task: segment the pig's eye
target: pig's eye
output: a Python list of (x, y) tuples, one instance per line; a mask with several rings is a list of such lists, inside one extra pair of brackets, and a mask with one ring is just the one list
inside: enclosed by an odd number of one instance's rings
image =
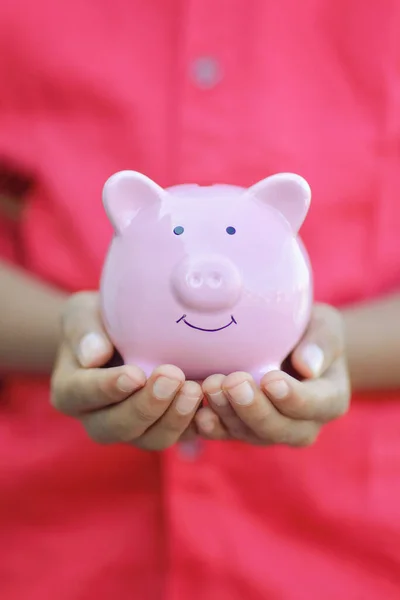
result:
[(176, 226), (173, 230), (173, 231), (175, 235), (179, 235), (183, 234), (184, 230), (185, 229), (181, 226)]
[(228, 226), (226, 229), (227, 234), (230, 235), (234, 235), (236, 233), (236, 229), (232, 226)]

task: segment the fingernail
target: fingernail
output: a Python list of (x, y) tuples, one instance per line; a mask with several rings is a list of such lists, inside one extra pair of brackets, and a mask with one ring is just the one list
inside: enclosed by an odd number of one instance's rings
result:
[(318, 345), (314, 344), (307, 344), (302, 350), (301, 354), (303, 362), (308, 366), (314, 377), (320, 375), (321, 371), (324, 361), (324, 354), (322, 350)]
[(228, 403), (226, 396), (223, 391), (217, 391), (219, 392), (211, 393), (207, 394), (211, 402), (217, 406), (222, 407), (227, 405)]
[(177, 398), (176, 404), (176, 408), (177, 412), (183, 415), (186, 415), (190, 413), (194, 410), (200, 399), (200, 397), (198, 393), (198, 389), (197, 385), (193, 384), (193, 388), (195, 385), (195, 389), (192, 390), (189, 384), (191, 382), (187, 382), (184, 388)]
[(117, 386), (120, 391), (127, 393), (131, 393), (137, 388), (137, 384), (130, 378), (126, 375), (121, 375), (117, 380)]
[(82, 366), (86, 367), (90, 365), (103, 355), (106, 354), (109, 348), (107, 343), (105, 339), (100, 334), (94, 333), (88, 333), (81, 341), (79, 347), (79, 360)]
[(153, 386), (153, 393), (156, 398), (163, 400), (173, 397), (176, 392), (181, 384), (179, 381), (170, 379), (164, 376), (160, 376), (155, 382)]
[(284, 380), (275, 381), (271, 382), (266, 385), (266, 390), (267, 394), (275, 399), (279, 400), (283, 399), (288, 396), (290, 390), (288, 385)]
[(238, 404), (243, 405), (250, 405), (254, 398), (254, 393), (252, 387), (248, 381), (244, 381), (244, 382), (234, 387), (227, 390), (232, 399)]

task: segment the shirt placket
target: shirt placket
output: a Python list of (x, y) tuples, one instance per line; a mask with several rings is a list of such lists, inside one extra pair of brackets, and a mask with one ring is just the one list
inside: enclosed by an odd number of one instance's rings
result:
[[(178, 54), (176, 60), (178, 75), (174, 89), (175, 101), (174, 113), (173, 150), (171, 165), (172, 183), (195, 183), (206, 185), (225, 181), (226, 174), (235, 132), (232, 127), (232, 115), (237, 115), (240, 98), (237, 89), (237, 80), (240, 75), (237, 69), (237, 54), (241, 52), (237, 37), (240, 30), (240, 12), (244, 5), (243, 0), (190, 0), (185, 3), (185, 10), (179, 31)], [(179, 444), (165, 454), (165, 523), (166, 527), (167, 575), (165, 599), (174, 600), (189, 597), (193, 599), (211, 597), (214, 592), (211, 578), (207, 577), (194, 577), (199, 565), (207, 565), (205, 558), (208, 552), (201, 530), (205, 522), (196, 518), (197, 502), (199, 510), (213, 495), (212, 475), (210, 478), (209, 451), (201, 440)]]

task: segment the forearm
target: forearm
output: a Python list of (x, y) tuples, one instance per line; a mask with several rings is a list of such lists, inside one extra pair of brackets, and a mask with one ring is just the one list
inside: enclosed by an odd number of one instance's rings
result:
[(347, 349), (352, 386), (354, 390), (393, 389), (400, 388), (400, 295), (395, 295), (385, 299), (349, 308), (343, 311), (347, 341)]
[(64, 294), (49, 287), (30, 277), (22, 271), (0, 262), (0, 372), (21, 372), (50, 373), (53, 365), (59, 338), (59, 318), (64, 298)]

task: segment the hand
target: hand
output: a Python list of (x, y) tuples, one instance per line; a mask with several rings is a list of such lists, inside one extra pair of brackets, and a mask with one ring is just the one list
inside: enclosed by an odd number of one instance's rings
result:
[(327, 305), (315, 305), (309, 326), (303, 338), (290, 357), (291, 365), (302, 381), (282, 371), (272, 371), (262, 378), (259, 390), (249, 373), (236, 372), (227, 376), (214, 375), (203, 381), (203, 390), (210, 406), (199, 409), (195, 419), (199, 433), (208, 440), (235, 439), (258, 445), (285, 444), (291, 446), (307, 446), (315, 441), (323, 424), (346, 413), (349, 407), (350, 395), (349, 379), (344, 351), (344, 330), (340, 313)]
[(196, 411), (203, 398), (201, 386), (197, 382), (186, 381), (183, 372), (175, 366), (165, 365), (156, 368), (147, 381), (144, 373), (138, 367), (130, 365), (102, 368), (112, 359), (114, 348), (103, 327), (100, 315), (98, 293), (84, 292), (72, 296), (65, 305), (62, 320), (62, 340), (52, 378), (52, 404), (59, 411), (80, 420), (91, 438), (100, 443), (130, 443), (145, 450), (163, 450), (180, 439), (194, 435), (192, 421)]

